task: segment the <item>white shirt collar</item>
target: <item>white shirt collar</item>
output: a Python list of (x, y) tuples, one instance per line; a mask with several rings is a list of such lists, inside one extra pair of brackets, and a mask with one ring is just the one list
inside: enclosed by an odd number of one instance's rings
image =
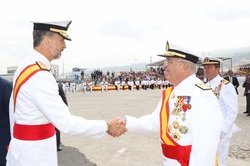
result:
[(213, 86), (217, 86), (223, 78), (218, 74), (216, 77), (209, 81), (209, 85), (212, 86), (213, 89)]
[(198, 78), (194, 75), (196, 74), (193, 74), (191, 75), (185, 79), (176, 86), (174, 88), (175, 92), (180, 93), (185, 93), (189, 94), (190, 92), (191, 90), (192, 92), (192, 88), (191, 86), (196, 84), (194, 83), (198, 83)]
[(37, 51), (35, 49), (34, 51), (34, 55), (38, 62), (39, 61), (40, 61), (44, 63), (48, 68), (49, 69), (51, 69), (51, 64), (47, 58), (43, 55)]

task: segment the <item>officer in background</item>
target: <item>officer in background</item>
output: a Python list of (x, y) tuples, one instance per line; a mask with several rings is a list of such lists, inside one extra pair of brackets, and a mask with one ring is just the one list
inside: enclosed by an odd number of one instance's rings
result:
[(9, 102), (12, 89), (12, 84), (6, 80), (0, 77), (0, 166), (5, 166), (6, 164), (6, 156), (9, 143), (11, 138), (10, 133), (9, 114)]
[(231, 138), (233, 133), (239, 130), (239, 128), (235, 125), (235, 121), (237, 117), (238, 113), (238, 100), (236, 92), (234, 86), (227, 80), (221, 77), (219, 73), (220, 69), (221, 62), (218, 58), (206, 57), (203, 62), (204, 69), (204, 73), (207, 80), (207, 84), (211, 87), (219, 101), (220, 107), (221, 112), (223, 117), (223, 123), (221, 132), (220, 141), (218, 152), (219, 160), (219, 166), (226, 166), (226, 162), (229, 150), (230, 137)]
[(236, 92), (238, 96), (238, 89), (237, 88), (239, 87), (239, 83), (237, 77), (233, 76), (233, 71), (231, 70), (229, 70), (226, 77), (224, 78), (229, 81), (233, 84), (233, 85), (236, 91)]
[(245, 80), (242, 86), (244, 89), (244, 94), (243, 94), (246, 98), (246, 111), (244, 113), (248, 114), (245, 116), (250, 116), (250, 74), (249, 74), (245, 76)]
[(103, 136), (107, 133), (113, 136), (119, 136), (127, 130), (123, 125), (117, 125), (119, 118), (113, 119), (107, 122), (103, 120), (89, 120), (71, 114), (68, 107), (61, 98), (58, 92), (58, 86), (54, 77), (50, 70), (52, 60), (60, 58), (62, 52), (66, 47), (65, 40), (71, 40), (67, 34), (67, 30), (72, 21), (61, 21), (59, 22), (35, 22), (33, 30), (33, 50), (32, 54), (24, 58), (22, 62), (20, 63), (14, 76), (13, 85), (13, 89), (10, 102), (10, 113), (11, 139), (6, 159), (7, 159), (7, 166), (57, 166), (58, 164), (56, 146), (56, 142), (55, 127), (66, 134), (77, 135), (83, 137), (99, 137)]
[(130, 116), (126, 116), (126, 126), (129, 132), (156, 132), (160, 133), (162, 151), (163, 155), (163, 166), (211, 166), (215, 165), (216, 159), (216, 154), (219, 141), (222, 122), (222, 118), (218, 102), (210, 87), (206, 86), (200, 79), (195, 76), (197, 64), (199, 59), (196, 55), (177, 47), (172, 47), (167, 43), (165, 53), (162, 55), (158, 55), (166, 58), (164, 66), (164, 74), (167, 81), (168, 79), (173, 86), (168, 88), (162, 92), (162, 96), (158, 105), (152, 113), (138, 118)]
[[(68, 106), (68, 104), (66, 96), (63, 89), (63, 85), (60, 81), (58, 84), (58, 88), (59, 94), (61, 97), (64, 103)], [(61, 143), (60, 130), (59, 130), (56, 128), (55, 127), (56, 131), (56, 137), (57, 151), (61, 151), (62, 150)]]

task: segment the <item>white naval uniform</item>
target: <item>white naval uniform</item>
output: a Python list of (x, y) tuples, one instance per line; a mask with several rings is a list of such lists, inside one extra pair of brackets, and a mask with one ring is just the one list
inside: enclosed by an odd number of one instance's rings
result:
[[(226, 84), (222, 83), (221, 88), (219, 91), (219, 100), (220, 108), (223, 118), (223, 122), (221, 134), (221, 139), (220, 141), (218, 153), (219, 157), (219, 166), (225, 166), (226, 164), (226, 160), (228, 155), (229, 145), (230, 138), (231, 138), (233, 133), (239, 131), (239, 128), (235, 125), (235, 121), (237, 117), (238, 113), (238, 100), (236, 92), (234, 87), (230, 82)], [(208, 83), (213, 90), (219, 85), (224, 78), (220, 77), (222, 76), (217, 75), (214, 79), (210, 80)]]
[[(169, 121), (168, 125), (175, 121), (177, 117), (170, 113), (173, 109), (177, 96), (191, 96), (191, 100), (190, 103), (192, 107), (190, 110), (186, 111), (186, 119), (184, 122), (178, 118), (178, 120), (181, 125), (185, 125), (188, 129), (188, 133), (180, 135), (180, 140), (175, 142), (183, 146), (192, 145), (192, 149), (190, 155), (189, 166), (214, 166), (215, 164), (216, 153), (219, 141), (222, 122), (222, 117), (217, 99), (216, 98), (211, 90), (204, 90), (194, 85), (201, 82), (195, 75), (191, 75), (174, 88), (169, 98), (169, 106), (170, 114)], [(127, 121), (127, 125), (128, 131), (139, 132), (159, 132), (160, 128), (160, 114), (162, 102), (162, 98), (154, 111), (150, 114), (137, 118), (129, 116), (126, 116)], [(164, 156), (163, 159), (163, 166), (180, 166), (180, 163), (176, 160), (168, 158)]]
[[(72, 135), (78, 135), (84, 137), (100, 137), (105, 134), (107, 127), (106, 121), (100, 120), (87, 120), (81, 117), (71, 115), (68, 108), (64, 103), (58, 93), (58, 87), (54, 76), (49, 71), (39, 71), (28, 80), (21, 88), (17, 96), (15, 113), (13, 107), (13, 92), (10, 101), (10, 119), (11, 129), (13, 130), (14, 122), (19, 124), (30, 125), (37, 125), (51, 123), (57, 128), (64, 133)], [(7, 166), (57, 166), (56, 136), (55, 135), (46, 139), (40, 140), (30, 141), (17, 139), (13, 137), (13, 131), (11, 131), (12, 137), (9, 147), (9, 150), (6, 158), (7, 160)], [(26, 66), (36, 63), (36, 61), (40, 61), (50, 68), (50, 63), (44, 56), (34, 50), (33, 55), (25, 58), (22, 64), (20, 64), (14, 77), (14, 84), (17, 77)]]

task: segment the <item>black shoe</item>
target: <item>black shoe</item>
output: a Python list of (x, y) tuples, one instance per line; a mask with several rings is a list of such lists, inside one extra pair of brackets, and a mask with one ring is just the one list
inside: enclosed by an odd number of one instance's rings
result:
[(245, 115), (248, 116), (250, 116), (250, 114)]
[(248, 113), (248, 111), (244, 111), (246, 112), (242, 112), (244, 113)]
[(62, 147), (59, 147), (58, 146), (57, 151), (61, 151), (62, 149)]

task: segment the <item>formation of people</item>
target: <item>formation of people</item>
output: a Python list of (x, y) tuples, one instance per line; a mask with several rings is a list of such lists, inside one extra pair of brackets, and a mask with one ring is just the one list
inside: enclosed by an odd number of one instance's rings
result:
[(74, 94), (77, 92), (81, 92), (86, 93), (87, 91), (89, 92), (98, 91), (105, 92), (103, 91), (116, 90), (118, 91), (123, 90), (132, 90), (130, 91), (137, 90), (144, 90), (153, 89), (151, 90), (158, 89), (165, 89), (168, 87), (172, 86), (170, 82), (168, 80), (159, 78), (149, 79), (145, 76), (144, 79), (139, 78), (124, 80), (123, 78), (122, 80), (116, 79), (115, 80), (111, 82), (107, 79), (103, 79), (97, 84), (93, 81), (81, 81), (83, 82), (77, 84), (74, 82), (71, 83), (67, 82), (60, 82), (62, 85), (65, 94), (73, 93)]
[[(11, 137), (8, 147), (5, 151), (7, 162), (6, 166), (57, 166), (57, 150), (60, 149), (60, 140), (56, 141), (60, 133), (56, 135), (55, 129), (66, 134), (75, 135), (82, 137), (101, 137), (107, 134), (113, 137), (117, 137), (127, 132), (154, 132), (160, 135), (160, 148), (162, 149), (163, 161), (163, 166), (213, 166), (217, 164), (220, 166), (225, 166), (229, 148), (230, 139), (235, 132), (240, 130), (235, 124), (238, 112), (237, 87), (240, 85), (232, 85), (230, 76), (227, 81), (219, 75), (219, 70), (221, 63), (217, 58), (206, 57), (202, 62), (206, 84), (196, 76), (197, 67), (200, 57), (190, 52), (177, 47), (167, 42), (164, 53), (159, 55), (165, 59), (164, 67), (164, 79), (169, 81), (172, 85), (165, 87), (162, 91), (162, 95), (157, 106), (150, 114), (139, 117), (133, 117), (129, 115), (121, 115), (121, 117), (115, 117), (108, 121), (102, 120), (90, 120), (71, 114), (67, 105), (67, 101), (61, 93), (63, 85), (57, 83), (54, 77), (50, 71), (51, 61), (60, 58), (62, 52), (66, 47), (65, 40), (72, 40), (66, 33), (72, 21), (64, 21), (60, 22), (52, 22), (46, 23), (34, 22), (33, 35), (33, 53), (25, 58), (16, 71), (13, 82), (13, 91), (9, 90), (4, 98), (9, 100), (4, 101), (5, 105), (4, 110), (8, 111), (9, 115), (5, 115), (9, 120), (10, 125), (8, 130)], [(246, 100), (249, 102), (250, 86), (250, 77), (246, 77), (244, 84), (246, 95)], [(127, 84), (133, 87), (133, 85), (143, 87), (142, 81), (136, 80), (128, 80)], [(114, 82), (115, 86), (124, 84), (122, 82)], [(250, 113), (249, 104), (248, 103), (246, 112)], [(9, 111), (5, 104), (9, 102)], [(1, 154), (4, 146), (1, 145)], [(82, 86), (87, 87), (87, 83)], [(8, 131), (4, 134), (8, 135)]]

